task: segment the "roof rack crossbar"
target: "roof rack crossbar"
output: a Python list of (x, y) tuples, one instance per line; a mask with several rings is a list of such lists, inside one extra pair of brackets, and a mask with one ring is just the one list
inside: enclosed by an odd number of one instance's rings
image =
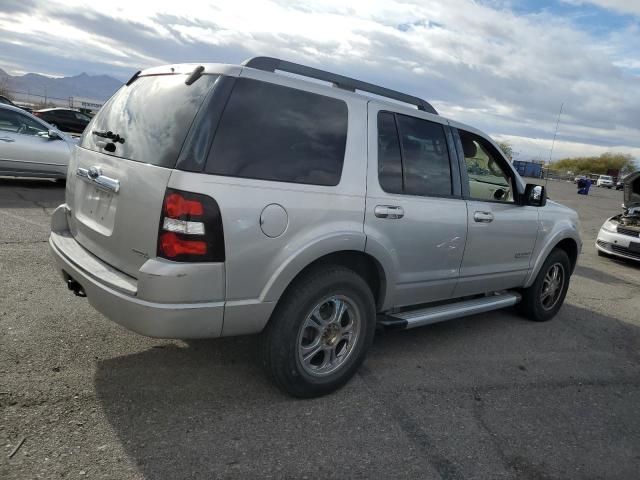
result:
[(386, 88), (373, 84), (348, 77), (307, 66), (271, 57), (265, 57), (261, 56), (248, 59), (241, 65), (265, 71), (274, 72), (277, 70), (328, 82), (339, 88), (351, 91), (358, 90), (389, 98), (416, 106), (420, 110), (437, 115), (438, 113), (431, 104), (424, 100), (417, 97)]

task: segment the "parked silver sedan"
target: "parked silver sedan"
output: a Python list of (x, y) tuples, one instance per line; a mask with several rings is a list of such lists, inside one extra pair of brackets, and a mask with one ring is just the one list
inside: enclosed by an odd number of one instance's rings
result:
[(61, 132), (45, 122), (19, 108), (0, 103), (0, 176), (65, 178), (71, 151), (77, 140)]

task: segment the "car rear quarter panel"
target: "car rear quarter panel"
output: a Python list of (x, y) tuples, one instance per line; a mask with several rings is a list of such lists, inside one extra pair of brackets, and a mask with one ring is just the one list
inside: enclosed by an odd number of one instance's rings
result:
[[(365, 241), (363, 226), (366, 186), (367, 151), (366, 136), (366, 100), (346, 98), (349, 114), (344, 166), (338, 186), (318, 186), (221, 176), (175, 170), (169, 181), (169, 187), (208, 195), (216, 200), (221, 210), (225, 242), (226, 302), (224, 335), (251, 333), (261, 330), (267, 320), (261, 307), (256, 319), (247, 319), (244, 326), (237, 328), (227, 324), (238, 317), (233, 311), (252, 312), (252, 306), (263, 304), (275, 304), (295, 276), (314, 260), (332, 252), (349, 250), (364, 251)], [(273, 238), (266, 235), (261, 225), (261, 214), (268, 205), (278, 205), (286, 211), (286, 228), (282, 234)], [(341, 94), (337, 89), (328, 89), (339, 98)], [(319, 93), (326, 94), (324, 86)], [(290, 83), (288, 77), (283, 83)]]

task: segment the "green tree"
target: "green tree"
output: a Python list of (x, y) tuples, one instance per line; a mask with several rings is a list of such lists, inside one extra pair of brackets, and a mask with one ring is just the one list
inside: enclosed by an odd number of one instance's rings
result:
[(513, 147), (511, 143), (505, 140), (497, 142), (497, 144), (501, 150), (507, 158), (510, 162), (513, 158)]
[(610, 171), (618, 171), (622, 174), (627, 173), (636, 169), (633, 157), (629, 154), (607, 152), (599, 156), (566, 158), (555, 161), (551, 165), (551, 169), (556, 171), (563, 172), (570, 171), (576, 174), (606, 174)]

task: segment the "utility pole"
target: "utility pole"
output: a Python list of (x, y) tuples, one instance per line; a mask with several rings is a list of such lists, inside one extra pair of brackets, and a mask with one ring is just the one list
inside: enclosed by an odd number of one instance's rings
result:
[(564, 103), (561, 103), (560, 109), (557, 118), (557, 120), (554, 134), (550, 151), (549, 160), (549, 164), (551, 164), (552, 160), (552, 156), (555, 142), (559, 126), (560, 117), (562, 112)]
[(545, 188), (548, 183), (549, 173), (552, 160), (552, 157), (556, 138), (559, 126), (560, 117), (563, 109), (564, 102), (562, 102), (560, 108), (557, 118), (556, 125), (552, 141), (552, 143), (550, 151), (548, 164), (547, 168), (547, 172), (545, 180)]

